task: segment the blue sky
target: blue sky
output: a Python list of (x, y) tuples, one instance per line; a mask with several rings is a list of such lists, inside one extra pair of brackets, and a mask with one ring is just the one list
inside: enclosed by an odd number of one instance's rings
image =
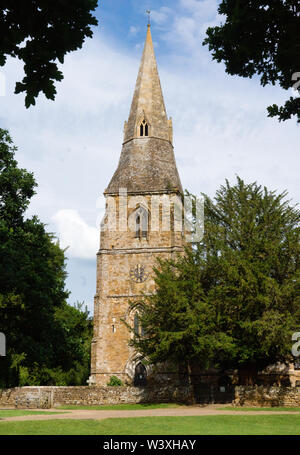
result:
[(299, 177), (299, 127), (294, 120), (279, 124), (276, 119), (267, 119), (266, 106), (275, 103), (282, 103), (291, 95), (277, 87), (261, 87), (257, 78), (250, 80), (226, 75), (223, 65), (213, 62), (207, 48), (201, 45), (208, 26), (217, 24), (222, 20), (217, 14), (218, 0), (175, 0), (171, 1), (103, 0), (97, 11), (99, 25), (92, 40), (88, 39), (81, 50), (68, 55), (62, 68), (65, 78), (57, 87), (58, 94), (54, 103), (40, 96), (36, 106), (28, 110), (24, 108), (24, 95), (13, 95), (15, 82), (22, 78), (22, 65), (11, 58), (3, 70), (6, 80), (6, 96), (0, 98), (0, 124), (9, 130), (18, 149), (16, 158), (21, 166), (33, 172), (39, 185), (37, 194), (33, 199), (27, 216), (37, 214), (51, 232), (56, 233), (63, 247), (68, 247), (67, 288), (71, 291), (70, 302), (85, 301), (92, 312), (96, 278), (96, 253), (99, 247), (99, 224), (103, 214), (104, 204), (102, 194), (116, 168), (121, 150), (123, 125), (128, 116), (146, 32), (146, 9), (152, 9), (152, 32), (168, 115), (173, 117), (175, 154), (183, 186), (196, 194), (204, 192), (212, 196), (227, 177), (233, 183), (237, 174), (248, 182), (257, 181), (271, 189), (281, 191), (287, 189), (294, 203), (300, 202)]

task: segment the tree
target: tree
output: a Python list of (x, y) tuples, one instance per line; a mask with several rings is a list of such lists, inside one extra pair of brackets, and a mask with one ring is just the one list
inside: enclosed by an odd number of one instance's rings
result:
[(55, 358), (53, 362), (45, 361), (35, 362), (28, 365), (22, 363), (19, 367), (19, 385), (54, 385), (59, 386), (82, 385), (86, 385), (88, 379), (90, 374), (90, 350), (92, 335), (92, 320), (86, 307), (84, 307), (84, 303), (77, 302), (74, 306), (65, 303), (60, 307), (55, 310), (53, 326), (52, 330), (54, 335), (55, 344), (53, 348)]
[[(225, 23), (219, 26), (208, 28), (206, 38), (202, 44), (208, 45), (214, 60), (224, 62), (227, 74), (253, 78), (256, 74), (260, 76), (261, 85), (265, 86), (269, 84), (275, 85), (277, 82), (285, 90), (290, 90), (300, 77), (298, 60), (300, 43), (299, 33), (300, 23), (300, 3), (296, 0), (271, 0), (267, 1), (247, 0), (223, 0), (220, 4), (218, 10), (220, 14), (225, 16)], [(295, 115), (300, 123), (300, 90), (298, 97), (290, 97), (282, 108), (274, 104), (268, 108), (268, 117), (278, 117), (280, 121), (285, 121)]]
[[(71, 308), (66, 302), (69, 293), (65, 290), (65, 255), (53, 235), (46, 232), (45, 227), (35, 216), (27, 220), (24, 214), (35, 191), (36, 184), (32, 174), (23, 169), (19, 169), (14, 158), (16, 150), (7, 131), (0, 129), (0, 331), (6, 335), (7, 343), (7, 357), (0, 359), (0, 386), (9, 386), (23, 384), (29, 381), (40, 384), (58, 380), (58, 372), (62, 381), (63, 374), (73, 369), (79, 372), (76, 361), (86, 368), (87, 358), (86, 351), (91, 323), (86, 312), (81, 311), (81, 307)], [(74, 372), (73, 379), (77, 381)], [(82, 377), (87, 373), (80, 373)]]
[(217, 328), (216, 323), (217, 315), (215, 306), (211, 305), (207, 297), (206, 287), (207, 271), (203, 266), (201, 256), (187, 248), (185, 256), (170, 260), (158, 261), (158, 267), (154, 268), (156, 291), (153, 295), (146, 297), (139, 302), (134, 304), (139, 315), (139, 322), (143, 329), (142, 333), (132, 330), (134, 336), (130, 343), (150, 364), (158, 364), (165, 362), (177, 365), (179, 374), (184, 376), (188, 373), (192, 375), (192, 379), (196, 375), (200, 365), (204, 368), (208, 368), (217, 364), (218, 360), (216, 356), (222, 349), (229, 350), (233, 349), (231, 337)]
[(64, 63), (64, 58), (67, 53), (81, 48), (86, 37), (92, 37), (93, 33), (90, 26), (99, 24), (97, 20), (91, 13), (97, 6), (98, 0), (61, 0), (54, 2), (50, 0), (41, 0), (27, 1), (25, 6), (23, 1), (0, 0), (0, 27), (1, 31), (0, 42), (0, 66), (4, 66), (8, 56), (15, 57), (23, 61), (25, 74), (23, 81), (16, 83), (15, 93), (26, 92), (25, 104), (27, 108), (35, 104), (35, 99), (42, 91), (47, 98), (54, 100), (56, 93), (54, 82), (63, 80), (63, 74), (58, 68), (57, 62)]
[[(86, 385), (90, 375), (90, 362), (91, 344), (93, 332), (93, 328), (92, 319), (87, 308), (83, 302), (78, 302), (73, 306), (66, 304), (56, 310), (55, 315), (55, 321), (57, 325), (56, 346), (56, 363), (59, 367), (60, 373), (59, 378), (59, 384), (55, 374), (53, 378), (56, 385)], [(52, 379), (50, 374), (49, 381)]]
[(131, 343), (140, 354), (152, 364), (159, 364), (164, 361), (178, 366), (178, 370), (181, 375), (188, 373), (194, 375), (200, 363), (203, 368), (208, 368), (217, 362), (216, 354), (223, 347), (228, 348), (231, 344), (230, 338), (216, 329), (216, 308), (209, 303), (205, 290), (205, 270), (198, 261), (200, 257), (194, 254), (193, 250), (187, 249), (184, 257), (179, 256), (174, 260), (158, 261), (158, 267), (154, 268), (156, 292), (140, 301), (136, 307), (139, 317), (139, 322), (143, 329), (142, 333), (133, 331), (134, 336)]
[(135, 333), (131, 344), (153, 364), (170, 359), (179, 364), (183, 361), (189, 361), (191, 372), (197, 364), (203, 368), (214, 366), (223, 369), (239, 369), (240, 383), (254, 383), (259, 370), (278, 361), (284, 362), (290, 357), (292, 333), (298, 330), (300, 319), (300, 212), (286, 201), (286, 192), (278, 195), (256, 184), (245, 184), (240, 178), (233, 187), (228, 182), (217, 191), (214, 201), (205, 196), (205, 231), (203, 241), (186, 250), (186, 254), (174, 260), (162, 261), (155, 271), (156, 293), (143, 299), (139, 307), (140, 321), (144, 329), (144, 337)]

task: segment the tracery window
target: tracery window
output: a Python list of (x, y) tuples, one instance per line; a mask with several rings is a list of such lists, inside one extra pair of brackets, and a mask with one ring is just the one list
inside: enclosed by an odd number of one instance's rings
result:
[(149, 127), (147, 122), (145, 121), (147, 120), (143, 120), (140, 126), (140, 136), (143, 137), (148, 137), (149, 135)]

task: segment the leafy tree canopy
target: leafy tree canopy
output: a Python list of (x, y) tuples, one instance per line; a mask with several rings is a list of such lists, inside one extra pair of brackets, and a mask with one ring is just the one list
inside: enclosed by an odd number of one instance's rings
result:
[(0, 129), (0, 331), (6, 335), (7, 343), (7, 356), (0, 358), (0, 386), (22, 385), (53, 383), (68, 381), (77, 383), (88, 378), (91, 323), (87, 313), (78, 305), (75, 309), (65, 303), (69, 293), (65, 291), (65, 255), (53, 235), (46, 232), (45, 227), (35, 216), (29, 219), (24, 214), (35, 191), (36, 184), (32, 174), (23, 169), (19, 169), (14, 158), (16, 150), (7, 131)]
[[(300, 5), (298, 0), (223, 0), (219, 6), (218, 12), (225, 16), (225, 23), (219, 26), (208, 28), (206, 38), (203, 44), (208, 45), (214, 59), (219, 62), (224, 62), (228, 74), (251, 78), (256, 74), (260, 76), (262, 86), (278, 83), (283, 89), (288, 90), (295, 84), (300, 72), (299, 61), (300, 38), (299, 34), (300, 24)], [(275, 105), (268, 107), (268, 116), (273, 117), (277, 116), (281, 122), (288, 119), (295, 115), (300, 123), (300, 91), (298, 97), (290, 97), (282, 108)]]
[(171, 360), (179, 365), (188, 361), (191, 371), (211, 367), (239, 369), (241, 382), (253, 381), (258, 370), (278, 361), (286, 361), (291, 355), (291, 334), (299, 328), (300, 318), (300, 212), (286, 201), (286, 193), (276, 194), (256, 184), (245, 184), (240, 178), (233, 187), (228, 182), (217, 191), (214, 201), (205, 196), (205, 231), (203, 241), (186, 250), (186, 254), (173, 260), (161, 261), (155, 272), (156, 293), (142, 300), (137, 307), (141, 324), (144, 328), (143, 335), (135, 333), (131, 344), (152, 363)]
[(8, 56), (19, 58), (24, 64), (25, 77), (22, 81), (16, 83), (15, 93), (26, 92), (25, 104), (27, 108), (35, 103), (35, 99), (42, 91), (47, 98), (54, 100), (56, 93), (55, 82), (63, 80), (63, 74), (58, 68), (57, 62), (64, 63), (64, 58), (67, 53), (81, 48), (86, 37), (92, 37), (91, 26), (95, 26), (99, 23), (92, 13), (97, 7), (98, 0), (33, 0), (29, 1), (19, 0), (0, 0), (0, 66), (4, 66)]

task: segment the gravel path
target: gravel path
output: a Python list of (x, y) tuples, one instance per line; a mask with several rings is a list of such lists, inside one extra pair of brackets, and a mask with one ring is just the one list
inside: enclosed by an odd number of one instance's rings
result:
[[(271, 411), (232, 411), (218, 410), (217, 408), (223, 405), (210, 405), (204, 407), (198, 406), (194, 406), (175, 408), (156, 409), (148, 410), (77, 410), (71, 410), (64, 414), (43, 415), (43, 410), (36, 409), (42, 414), (38, 415), (30, 415), (14, 417), (6, 417), (0, 419), (2, 421), (15, 421), (38, 420), (54, 420), (63, 419), (86, 420), (90, 419), (95, 420), (100, 420), (110, 418), (146, 417), (155, 416), (205, 416), (228, 415), (268, 415), (285, 414), (300, 415), (300, 409), (299, 412), (281, 411), (277, 412)], [(58, 412), (58, 409), (47, 409), (46, 411)]]

